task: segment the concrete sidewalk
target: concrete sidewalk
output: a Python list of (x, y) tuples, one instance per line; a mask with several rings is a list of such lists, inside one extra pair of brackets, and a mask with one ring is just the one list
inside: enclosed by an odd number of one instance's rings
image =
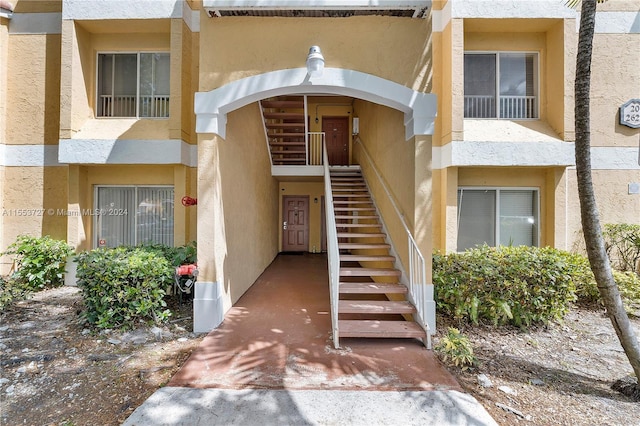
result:
[(378, 425), (436, 425), (440, 426), (457, 425), (498, 425), (472, 396), (456, 391), (354, 391), (332, 390), (265, 390), (199, 389), (167, 387), (157, 391), (127, 419), (123, 426), (174, 425), (244, 425), (341, 425), (365, 426)]

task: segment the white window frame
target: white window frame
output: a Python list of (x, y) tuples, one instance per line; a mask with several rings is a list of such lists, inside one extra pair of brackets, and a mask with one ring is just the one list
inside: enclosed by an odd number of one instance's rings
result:
[[(139, 117), (140, 89), (140, 54), (168, 54), (170, 59), (171, 53), (167, 50), (163, 51), (157, 50), (153, 51), (97, 51), (95, 59), (95, 103), (94, 116), (98, 119), (137, 119), (166, 120), (170, 119), (171, 110), (166, 117)], [(136, 55), (137, 66), (136, 67), (136, 111), (135, 116), (98, 116), (100, 99), (99, 88), (100, 84), (99, 77), (99, 59), (100, 55), (111, 55)], [(169, 100), (171, 97), (171, 93), (169, 93)], [(112, 79), (114, 78), (113, 72), (112, 74)], [(114, 86), (112, 81), (112, 88)]]
[[(537, 224), (535, 236), (536, 243), (535, 247), (540, 247), (541, 222), (542, 223), (540, 214), (541, 194), (540, 188), (536, 187), (526, 187), (482, 186), (458, 186), (456, 193), (456, 205), (457, 209), (456, 214), (456, 248), (457, 246), (458, 235), (460, 228), (460, 215), (461, 213), (460, 206), (458, 205), (459, 193), (461, 189), (464, 197), (464, 191), (467, 190), (492, 191), (496, 191), (495, 206), (495, 213), (496, 219), (494, 222), (494, 236), (496, 243), (496, 247), (501, 246), (500, 241), (500, 191), (531, 191), (535, 192), (537, 200), (535, 212), (537, 220)], [(458, 247), (456, 251), (460, 251)]]
[[(174, 201), (175, 199), (175, 185), (167, 185), (141, 184), (137, 185), (125, 184), (123, 185), (111, 184), (100, 185), (94, 185), (93, 206), (94, 212), (98, 212), (98, 196), (99, 188), (135, 188), (136, 192), (136, 201), (137, 199), (137, 192), (138, 188), (157, 188), (172, 189), (174, 192)], [(99, 248), (99, 235), (98, 235), (100, 215), (98, 214), (93, 214), (93, 248)], [(133, 212), (134, 216), (134, 229), (137, 229), (137, 216), (136, 212)], [(175, 202), (174, 205), (174, 230), (173, 228), (174, 236), (174, 246), (175, 244)], [(135, 241), (134, 245), (138, 245), (137, 237), (137, 233), (134, 233)]]
[[(464, 56), (476, 54), (491, 54), (496, 55), (496, 71), (495, 75), (496, 83), (496, 117), (464, 117), (465, 120), (510, 120), (515, 121), (528, 120), (526, 121), (540, 120), (540, 110), (541, 100), (540, 96), (541, 90), (541, 68), (542, 68), (540, 51), (502, 51), (477, 51), (464, 51), (463, 62), (464, 65)], [(536, 86), (536, 91), (535, 95), (536, 103), (536, 117), (528, 118), (501, 118), (500, 115), (500, 54), (532, 54), (536, 56), (537, 69), (535, 70)], [(463, 73), (467, 72), (466, 71), (463, 64)], [(464, 75), (463, 77), (463, 88), (464, 86)], [(464, 99), (465, 94), (463, 94), (463, 103)]]

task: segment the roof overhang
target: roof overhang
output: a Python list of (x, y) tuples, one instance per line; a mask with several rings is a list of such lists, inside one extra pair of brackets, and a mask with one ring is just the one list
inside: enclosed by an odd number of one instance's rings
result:
[(214, 17), (231, 16), (270, 16), (293, 17), (346, 17), (360, 15), (381, 15), (420, 18), (424, 17), (431, 4), (431, 0), (287, 0), (203, 0), (203, 6), (210, 16)]

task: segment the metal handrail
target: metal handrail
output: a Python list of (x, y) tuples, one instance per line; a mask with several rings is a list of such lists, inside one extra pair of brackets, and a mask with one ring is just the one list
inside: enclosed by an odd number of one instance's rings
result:
[(406, 222), (404, 214), (400, 210), (395, 199), (391, 193), (360, 138), (356, 137), (355, 142), (359, 143), (365, 156), (375, 175), (378, 180), (404, 228), (407, 235), (409, 262), (408, 275), (409, 283), (408, 287), (410, 300), (415, 304), (418, 323), (425, 329), (427, 336), (427, 347), (431, 350), (431, 336), (429, 324), (426, 320), (427, 308), (428, 303), (426, 285), (426, 263), (422, 254)]
[(323, 149), (324, 185), (325, 183), (325, 208), (327, 236), (327, 243), (328, 265), (331, 313), (333, 343), (335, 348), (339, 348), (338, 308), (339, 292), (339, 252), (336, 223), (333, 201), (328, 155), (325, 143)]

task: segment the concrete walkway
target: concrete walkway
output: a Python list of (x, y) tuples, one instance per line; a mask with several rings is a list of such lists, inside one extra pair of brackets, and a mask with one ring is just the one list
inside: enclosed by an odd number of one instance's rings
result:
[(346, 426), (401, 425), (435, 425), (440, 426), (479, 425), (498, 425), (472, 396), (455, 391), (341, 391), (319, 390), (262, 390), (194, 389), (167, 387), (157, 391), (126, 420), (124, 426), (161, 425), (334, 425)]
[(128, 418), (126, 425), (310, 425), (495, 425), (494, 421), (475, 399), (463, 392), (455, 379), (440, 363), (432, 351), (427, 350), (417, 339), (342, 339), (340, 350), (332, 346), (326, 257), (320, 255), (288, 256), (278, 257), (225, 316), (224, 322), (207, 336), (165, 388), (158, 390)]

